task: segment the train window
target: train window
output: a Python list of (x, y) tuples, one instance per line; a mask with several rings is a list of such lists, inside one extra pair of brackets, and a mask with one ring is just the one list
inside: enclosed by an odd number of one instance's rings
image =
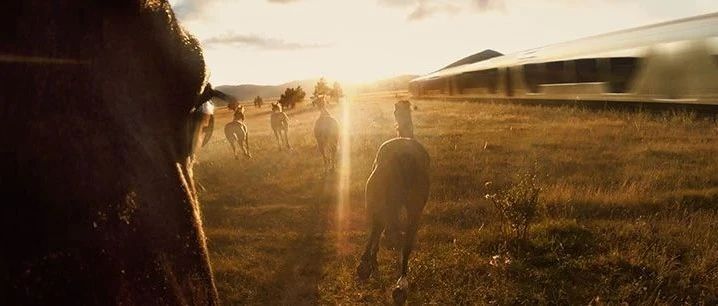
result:
[(566, 80), (565, 66), (563, 61), (556, 62), (549, 62), (545, 64), (546, 69), (545, 70), (545, 84), (551, 84), (564, 83), (568, 80)]
[(496, 93), (498, 85), (498, 69), (494, 69), (485, 70), (484, 72), (486, 77), (488, 91), (493, 94)]
[(496, 93), (498, 85), (498, 69), (494, 68), (496, 69), (491, 69), (464, 73), (457, 77), (457, 84), (460, 90), (475, 88), (481, 88), (486, 89), (490, 93)]
[(526, 84), (528, 91), (532, 93), (537, 93), (539, 88), (539, 84), (543, 83), (543, 68), (541, 64), (527, 64), (523, 66), (523, 72), (524, 80)]
[(637, 69), (639, 63), (639, 59), (634, 57), (618, 57), (616, 58), (610, 58), (609, 63), (610, 71), (608, 79), (609, 87), (610, 91), (614, 93), (624, 93), (628, 91), (630, 83)]
[(513, 83), (512, 77), (511, 70), (510, 66), (505, 68), (504, 81), (504, 87), (506, 95), (507, 96), (513, 96), (513, 86), (512, 81)]
[(600, 75), (598, 65), (598, 61), (595, 59), (580, 59), (575, 61), (575, 71), (576, 69), (577, 82), (596, 82), (600, 81)]
[(417, 95), (419, 94), (418, 87), (418, 83), (412, 82), (413, 83), (409, 83), (408, 87), (409, 91), (412, 95)]
[(455, 86), (456, 82), (456, 77), (452, 76), (445, 79), (447, 92), (450, 95), (452, 95), (456, 94), (455, 90), (456, 90)]
[(426, 80), (424, 88), (429, 91), (439, 91), (440, 93), (444, 93), (446, 82), (446, 80), (442, 78), (438, 78), (440, 79)]

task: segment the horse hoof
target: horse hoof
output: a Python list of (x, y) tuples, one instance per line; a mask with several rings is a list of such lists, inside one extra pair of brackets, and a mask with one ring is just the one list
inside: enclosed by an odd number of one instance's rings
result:
[(392, 293), (392, 297), (395, 305), (404, 305), (406, 301), (407, 297), (407, 290), (405, 289), (399, 288), (398, 286), (393, 289)]
[(408, 281), (405, 277), (401, 277), (397, 282), (392, 292), (392, 297), (394, 301), (395, 305), (403, 305), (406, 301), (408, 294)]
[(367, 279), (372, 275), (375, 270), (376, 266), (373, 265), (368, 262), (364, 261), (361, 261), (358, 267), (356, 272), (359, 279), (359, 280), (363, 281)]

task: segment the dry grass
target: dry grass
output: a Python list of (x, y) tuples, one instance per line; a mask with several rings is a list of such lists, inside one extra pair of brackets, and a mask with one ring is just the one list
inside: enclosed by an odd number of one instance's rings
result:
[[(673, 304), (718, 303), (718, 122), (687, 112), (654, 114), (587, 110), (579, 108), (427, 101), (415, 101), (420, 110), (414, 112), (415, 132), (432, 156), (432, 192), (418, 237), (418, 246), (410, 263), (410, 304), (534, 304), (539, 303), (586, 304), (592, 301)], [(394, 135), (391, 98), (356, 99), (348, 106), (352, 117), (350, 202), (344, 220), (338, 220), (334, 198), (335, 180), (321, 178), (321, 163), (310, 131), (318, 114), (302, 105), (289, 113), (291, 120), (289, 136), (295, 152), (279, 152), (269, 128), (268, 106), (259, 111), (248, 106), (249, 140), (255, 159), (233, 161), (229, 146), (221, 140), (223, 124), (229, 120), (229, 111), (220, 110), (217, 130), (195, 173), (205, 189), (200, 195), (213, 266), (221, 296), (225, 304), (387, 304), (390, 300), (387, 289), (396, 279), (395, 253), (380, 251), (380, 276), (360, 284), (353, 275), (366, 235), (362, 191), (377, 147)], [(496, 187), (507, 186), (513, 176), (533, 166), (542, 187), (538, 216), (520, 252), (509, 262), (489, 263), (505, 242), (500, 232), (501, 219), (485, 197), (484, 181), (492, 181)]]

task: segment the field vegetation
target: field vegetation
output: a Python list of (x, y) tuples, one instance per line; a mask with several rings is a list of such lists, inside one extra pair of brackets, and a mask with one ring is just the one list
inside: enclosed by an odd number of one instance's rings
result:
[[(432, 156), (432, 188), (410, 267), (410, 304), (614, 304), (624, 302), (631, 304), (718, 304), (718, 120), (683, 110), (657, 113), (606, 109), (592, 110), (574, 106), (546, 106), (417, 100), (414, 115), (415, 133)], [(354, 273), (367, 235), (363, 188), (379, 144), (394, 136), (393, 96), (355, 97), (330, 110), (348, 131), (351, 168), (344, 205), (337, 203), (337, 177), (324, 177), (311, 130), (319, 112), (304, 104), (290, 111), (289, 140), (295, 151), (279, 152), (269, 126), (269, 108), (247, 108), (249, 142), (255, 158), (234, 160), (221, 130), (231, 117), (228, 110), (218, 110), (217, 128), (196, 169), (205, 229), (220, 295), (225, 304), (388, 304), (391, 300), (388, 290), (397, 278), (397, 254), (383, 248), (379, 254), (379, 275), (361, 284)], [(526, 216), (525, 233), (516, 234), (507, 215)], [(525, 200), (516, 208), (494, 202), (508, 199)]]

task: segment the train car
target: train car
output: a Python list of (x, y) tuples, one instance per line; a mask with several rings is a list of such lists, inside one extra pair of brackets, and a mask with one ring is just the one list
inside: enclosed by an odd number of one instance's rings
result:
[(664, 103), (718, 105), (718, 13), (699, 16), (605, 34), (496, 57), (477, 62), (444, 69), (412, 80), (408, 86), (413, 97), (424, 98), (507, 99), (557, 101), (588, 101)]

